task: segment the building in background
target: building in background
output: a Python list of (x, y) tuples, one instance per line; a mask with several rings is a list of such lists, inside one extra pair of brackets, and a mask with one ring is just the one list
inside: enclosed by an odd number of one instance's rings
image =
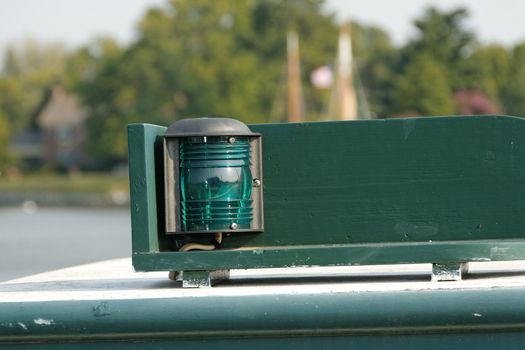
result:
[(79, 169), (86, 160), (84, 149), (86, 134), (85, 122), (88, 114), (86, 108), (81, 105), (78, 98), (74, 95), (67, 92), (62, 86), (55, 86), (48, 100), (36, 117), (36, 121), (42, 134), (43, 150), (42, 155), (44, 165), (54, 167), (62, 167), (69, 171), (73, 171)]

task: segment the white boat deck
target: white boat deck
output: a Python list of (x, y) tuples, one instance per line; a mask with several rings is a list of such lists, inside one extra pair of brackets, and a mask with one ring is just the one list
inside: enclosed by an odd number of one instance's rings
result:
[(230, 280), (222, 282), (211, 288), (187, 289), (181, 287), (181, 283), (169, 280), (166, 272), (137, 273), (133, 271), (129, 257), (73, 267), (17, 279), (0, 283), (0, 302), (25, 302), (75, 300), (105, 300), (171, 298), (221, 296), (287, 294), (360, 293), (370, 291), (400, 291), (502, 288), (525, 287), (525, 261), (503, 262), (489, 262), (469, 263), (469, 276), (462, 281), (440, 282), (430, 282), (431, 264), (334, 267), (324, 267), (246, 270), (232, 270)]

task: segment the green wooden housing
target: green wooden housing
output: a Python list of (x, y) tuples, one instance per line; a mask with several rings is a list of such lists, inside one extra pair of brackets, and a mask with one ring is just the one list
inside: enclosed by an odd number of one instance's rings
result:
[(134, 268), (139, 271), (164, 270), (209, 270), (277, 267), (417, 263), (439, 263), (525, 259), (525, 119), (505, 116), (474, 116), (470, 117), (442, 117), (332, 122), (250, 125), (251, 130), (262, 134), (265, 233), (235, 234), (224, 237), (221, 249), (210, 251), (176, 252), (177, 245), (183, 238), (164, 235), (163, 230), (163, 188), (161, 143), (165, 127), (143, 124), (130, 124), (129, 129), (129, 149)]

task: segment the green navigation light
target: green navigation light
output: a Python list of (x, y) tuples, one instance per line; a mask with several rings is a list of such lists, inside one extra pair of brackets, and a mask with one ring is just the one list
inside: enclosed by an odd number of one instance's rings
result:
[(233, 119), (223, 118), (199, 118), (181, 120), (171, 125), (166, 132), (164, 140), (164, 153), (166, 208), (166, 233), (240, 232), (255, 231), (263, 231), (262, 194), (261, 135), (252, 132), (245, 124)]
[(253, 214), (251, 197), (252, 189), (252, 177), (250, 169), (250, 144), (247, 137), (226, 137), (194, 137), (182, 139), (180, 143), (180, 170), (182, 226), (185, 231), (222, 230), (235, 228), (242, 229), (249, 229)]

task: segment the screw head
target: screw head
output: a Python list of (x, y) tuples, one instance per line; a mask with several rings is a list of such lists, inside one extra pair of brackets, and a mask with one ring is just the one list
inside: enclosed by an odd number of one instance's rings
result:
[(237, 223), (233, 223), (230, 225), (230, 229), (234, 230), (238, 228), (238, 224)]
[(257, 178), (254, 178), (253, 181), (253, 186), (256, 187), (260, 187), (261, 183), (261, 180)]
[(235, 143), (236, 140), (235, 137), (231, 136), (232, 137), (228, 137), (227, 141), (229, 141), (227, 142), (231, 144)]

